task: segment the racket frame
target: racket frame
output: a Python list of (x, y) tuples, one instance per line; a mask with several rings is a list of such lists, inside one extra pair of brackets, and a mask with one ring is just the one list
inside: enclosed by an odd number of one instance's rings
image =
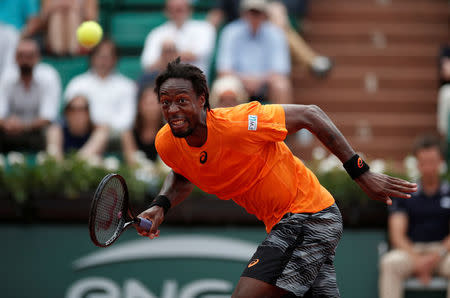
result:
[[(139, 225), (141, 219), (134, 217), (134, 216), (130, 208), (129, 203), (128, 189), (125, 180), (120, 174), (110, 173), (103, 178), (99, 184), (95, 192), (94, 197), (91, 203), (91, 207), (89, 217), (89, 229), (90, 237), (93, 243), (97, 246), (101, 247), (105, 247), (109, 246), (114, 243), (121, 234), (125, 230), (132, 225), (135, 224)], [(100, 243), (97, 239), (95, 229), (96, 224), (94, 219), (96, 218), (97, 210), (97, 206), (106, 185), (110, 180), (116, 178), (117, 178), (123, 188), (123, 202), (121, 211), (124, 217), (123, 224), (119, 225), (116, 229), (113, 235), (109, 240), (104, 243)]]

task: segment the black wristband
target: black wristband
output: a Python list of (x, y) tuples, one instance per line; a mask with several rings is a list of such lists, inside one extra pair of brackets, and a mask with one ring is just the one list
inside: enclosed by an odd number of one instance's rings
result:
[(352, 179), (355, 179), (361, 175), (369, 170), (370, 168), (358, 154), (355, 154), (355, 155), (343, 164), (343, 165), (345, 169)]
[(153, 201), (150, 205), (150, 207), (157, 206), (159, 206), (163, 208), (164, 210), (164, 215), (166, 215), (171, 206), (171, 203), (167, 196), (162, 195), (158, 195)]

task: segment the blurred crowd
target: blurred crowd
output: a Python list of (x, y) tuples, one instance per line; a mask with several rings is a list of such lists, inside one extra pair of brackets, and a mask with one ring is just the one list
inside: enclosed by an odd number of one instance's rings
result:
[[(157, 97), (153, 90), (155, 77), (166, 67), (168, 62), (179, 56), (183, 62), (194, 64), (204, 71), (211, 88), (211, 107), (227, 107), (254, 100), (269, 103), (292, 103), (293, 99), (290, 75), (292, 60), (302, 63), (319, 77), (325, 76), (332, 67), (331, 59), (316, 53), (303, 39), (289, 18), (299, 18), (306, 13), (306, 1), (282, 1), (250, 0), (216, 1), (203, 19), (193, 19), (194, 2), (187, 0), (165, 0), (164, 12), (167, 21), (149, 32), (142, 44), (141, 61), (142, 75), (136, 82), (120, 73), (116, 67), (120, 58), (118, 46), (107, 35), (94, 49), (86, 49), (80, 46), (76, 39), (76, 28), (85, 20), (99, 20), (99, 5), (96, 0), (5, 0), (0, 3), (0, 142), (0, 151), (4, 153), (12, 151), (45, 151), (61, 161), (68, 152), (75, 151), (82, 158), (90, 158), (110, 152), (118, 152), (129, 165), (136, 164), (136, 152), (143, 152), (149, 160), (155, 161), (158, 157), (153, 143), (157, 132), (164, 123), (159, 110)], [(41, 61), (43, 55), (47, 56), (70, 57), (84, 55), (89, 55), (89, 67), (86, 72), (72, 78), (62, 91), (60, 75), (52, 66)]]

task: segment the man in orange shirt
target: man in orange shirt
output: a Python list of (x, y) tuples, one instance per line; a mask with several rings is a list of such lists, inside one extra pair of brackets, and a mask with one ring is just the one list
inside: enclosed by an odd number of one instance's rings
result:
[(157, 77), (155, 89), (167, 123), (159, 132), (156, 139), (156, 148), (162, 159), (172, 170), (167, 177), (159, 194), (150, 207), (139, 215), (152, 221), (153, 225), (149, 232), (139, 229), (139, 233), (152, 239), (160, 234), (158, 229), (168, 209), (184, 200), (196, 185), (203, 190), (216, 195), (221, 199), (231, 199), (264, 222), (268, 236), (259, 247), (245, 269), (234, 292), (232, 297), (280, 297), (286, 295), (317, 297), (340, 297), (333, 262), (335, 250), (342, 233), (342, 218), (332, 196), (320, 184), (314, 174), (295, 157), (283, 141), (287, 134), (306, 128), (315, 134), (329, 150), (339, 158), (350, 175), (371, 198), (391, 204), (390, 196), (409, 198), (409, 193), (416, 191), (416, 184), (381, 174), (371, 172), (367, 164), (359, 157), (327, 116), (317, 106), (293, 105), (264, 105), (254, 102), (233, 107), (210, 110), (207, 85), (204, 74), (195, 66), (180, 63), (178, 59), (168, 65), (167, 69)]

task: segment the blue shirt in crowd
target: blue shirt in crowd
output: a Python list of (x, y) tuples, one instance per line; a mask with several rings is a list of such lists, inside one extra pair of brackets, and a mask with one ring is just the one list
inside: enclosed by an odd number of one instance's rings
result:
[(445, 237), (449, 235), (450, 213), (450, 185), (446, 182), (442, 182), (439, 191), (435, 194), (431, 196), (427, 196), (423, 191), (420, 185), (418, 191), (412, 194), (411, 199), (404, 199), (394, 198), (393, 203), (389, 208), (389, 213), (400, 212), (406, 213), (408, 217), (408, 236), (412, 242), (427, 242), (442, 241)]
[(39, 13), (39, 0), (0, 0), (0, 23), (8, 24), (13, 26), (20, 31), (30, 17), (37, 16)]
[(283, 31), (274, 25), (267, 21), (263, 23), (255, 35), (251, 34), (250, 27), (246, 21), (239, 19), (225, 26), (222, 32), (218, 46), (217, 67), (218, 71), (232, 71), (241, 74), (265, 76), (269, 73), (289, 74), (290, 70), (290, 57), (289, 48)]

